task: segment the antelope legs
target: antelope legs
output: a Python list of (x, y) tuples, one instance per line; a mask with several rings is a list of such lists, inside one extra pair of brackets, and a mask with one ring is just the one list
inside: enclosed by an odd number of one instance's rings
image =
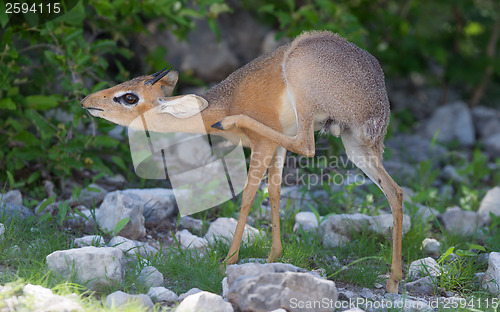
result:
[(382, 191), (385, 195), (391, 207), (393, 218), (393, 233), (392, 238), (393, 250), (390, 276), (386, 286), (387, 291), (397, 293), (399, 281), (402, 279), (402, 234), (403, 212), (403, 190), (393, 180), (386, 171), (381, 162), (381, 151), (376, 150), (373, 146), (366, 144), (364, 139), (359, 134), (355, 135), (348, 133), (343, 133), (341, 137), (349, 159), (367, 175)]
[(282, 248), (280, 230), (280, 222), (279, 209), (281, 188), (282, 176), (282, 171), (287, 150), (280, 146), (277, 146), (275, 153), (270, 165), (268, 173), (268, 189), (272, 215), (272, 245), (270, 254), (266, 262), (274, 262), (282, 255)]
[[(237, 261), (242, 238), (247, 218), (254, 200), (257, 189), (265, 172), (268, 168), (276, 148), (276, 144), (266, 139), (263, 138), (251, 146), (252, 151), (251, 156), (250, 166), (245, 187), (243, 192), (241, 209), (233, 239), (229, 252), (225, 260), (225, 264), (233, 264)], [(273, 244), (274, 242), (274, 230), (273, 232)], [(274, 220), (274, 212), (273, 214), (273, 222)]]
[[(248, 129), (274, 142), (288, 150), (309, 157), (313, 157), (315, 153), (314, 126), (313, 117), (299, 121), (297, 135), (292, 137), (275, 130), (248, 116), (243, 114), (238, 115), (228, 116), (212, 126), (213, 127), (222, 130), (227, 130), (236, 127)], [(298, 114), (300, 116), (299, 111)]]

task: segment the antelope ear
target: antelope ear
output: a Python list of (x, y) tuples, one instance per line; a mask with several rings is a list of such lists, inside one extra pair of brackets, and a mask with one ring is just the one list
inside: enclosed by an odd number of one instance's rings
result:
[(161, 84), (162, 82), (161, 88), (164, 94), (164, 96), (168, 97), (171, 95), (178, 80), (178, 72), (174, 71), (170, 71), (165, 77), (161, 79)]
[(161, 98), (158, 99), (159, 109), (161, 113), (168, 113), (178, 118), (187, 118), (192, 116), (200, 112), (208, 106), (208, 103), (204, 98), (191, 94), (173, 97)]

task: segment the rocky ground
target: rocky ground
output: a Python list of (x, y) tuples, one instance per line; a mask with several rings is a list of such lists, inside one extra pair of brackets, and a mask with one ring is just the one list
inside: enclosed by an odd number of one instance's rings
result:
[[(384, 284), (378, 283), (370, 289), (340, 280), (327, 280), (323, 270), (310, 272), (289, 264), (260, 264), (258, 258), (226, 268), (222, 293), (211, 293), (194, 288), (184, 294), (177, 294), (164, 287), (169, 279), (153, 266), (144, 266), (136, 282), (150, 286), (144, 294), (128, 294), (119, 290), (107, 296), (102, 305), (106, 307), (118, 307), (132, 300), (146, 311), (156, 304), (165, 310), (188, 311), (361, 311), (401, 310), (406, 311), (436, 311), (447, 308), (466, 307), (481, 309), (498, 301), (500, 280), (500, 250), (489, 250), (478, 257), (484, 270), (476, 272), (477, 282), (489, 296), (478, 299), (461, 297), (458, 293), (436, 288), (436, 279), (450, 272), (461, 255), (452, 251), (441, 264), (436, 261), (447, 252), (430, 232), (420, 245), (427, 256), (411, 262), (405, 270), (399, 294), (386, 294)], [(58, 197), (56, 202), (30, 209), (24, 206), (21, 192), (12, 190), (2, 195), (5, 225), (0, 223), (0, 240), (14, 217), (25, 219), (31, 216), (58, 215), (60, 205), (64, 202), (80, 213), (66, 216), (66, 230), (76, 229), (89, 235), (73, 239), (74, 248), (56, 251), (46, 256), (46, 265), (57, 276), (85, 283), (91, 290), (123, 281), (126, 271), (140, 259), (145, 259), (163, 251), (162, 246), (173, 246), (178, 242), (182, 250), (195, 250), (201, 257), (209, 244), (222, 237), (231, 237), (237, 222), (232, 218), (218, 218), (209, 223), (189, 217), (177, 218), (177, 209), (173, 191), (169, 189), (126, 189), (127, 180), (120, 176), (103, 178), (83, 189), (77, 198), (71, 197), (72, 183), (68, 183), (68, 192)], [(500, 186), (485, 184), (485, 195), (477, 199), (480, 203), (477, 212), (465, 206), (430, 207), (409, 187), (421, 173), (419, 163), (425, 163), (438, 172), (430, 184), (439, 191), (438, 197), (452, 197), (462, 185), (468, 186), (471, 178), (463, 168), (448, 164), (450, 154), (469, 163), (474, 156), (474, 147), (480, 147), (486, 159), (482, 166), (493, 175), (499, 171), (499, 162), (494, 159), (500, 155), (500, 110), (484, 107), (470, 108), (452, 91), (447, 105), (439, 105), (440, 91), (421, 83), (419, 76), (387, 82), (393, 112), (407, 111), (417, 120), (409, 132), (398, 132), (405, 120), (394, 118), (392, 136), (385, 142), (392, 155), (383, 162), (388, 171), (405, 189), (405, 206), (404, 229), (405, 233), (418, 224), (437, 223), (446, 232), (483, 237), (494, 216), (500, 216)], [(198, 31), (191, 34), (190, 41), (199, 43), (191, 46), (167, 33), (157, 33), (153, 22), (147, 38), (138, 38), (136, 48), (153, 50), (159, 45), (169, 46), (169, 61), (177, 70), (193, 72), (197, 78), (215, 82), (261, 53), (269, 51), (282, 43), (274, 41), (274, 34), (241, 12), (229, 20), (221, 19), (221, 42), (217, 43), (215, 36), (206, 25), (198, 25)], [(303, 189), (295, 167), (289, 166), (285, 170), (290, 176), (282, 190), (281, 211), (291, 207), (295, 216), (294, 232), (319, 233), (322, 245), (331, 248), (351, 243), (353, 234), (389, 236), (392, 220), (388, 206), (369, 214), (356, 211), (319, 216), (309, 208), (332, 207), (337, 204), (330, 201), (330, 191), (342, 191), (350, 184), (349, 179), (325, 189), (320, 187)], [(76, 295), (58, 296), (49, 289), (29, 284), (15, 287), (10, 285), (0, 286), (0, 311), (50, 311), (79, 311), (84, 309)], [(252, 226), (258, 218), (270, 219), (269, 213), (250, 215), (244, 238), (251, 242), (264, 232)], [(116, 235), (96, 236), (95, 228), (112, 235), (123, 218), (131, 219)], [(348, 263), (340, 263), (332, 253), (331, 265), (347, 269)], [(19, 255), (19, 247), (14, 246), (9, 250), (0, 250), (13, 256)], [(47, 198), (54, 196), (53, 185), (46, 183)], [(347, 194), (353, 202), (362, 199), (353, 194)], [(0, 265), (0, 275), (11, 268)], [(263, 202), (264, 211), (269, 212), (268, 203)], [(109, 135), (118, 135), (119, 127)]]
[[(178, 311), (309, 311), (353, 310), (376, 311), (393, 308), (409, 311), (434, 311), (447, 306), (462, 305), (468, 300), (451, 291), (437, 290), (435, 281), (459, 256), (451, 253), (446, 266), (435, 262), (444, 253), (438, 240), (428, 237), (421, 244), (428, 257), (413, 261), (406, 270), (400, 294), (386, 294), (384, 285), (378, 283), (371, 289), (339, 281), (326, 280), (324, 271), (311, 272), (285, 263), (268, 264), (250, 263), (228, 266), (222, 294), (209, 293), (195, 288), (184, 294), (177, 294), (163, 286), (166, 277), (153, 266), (145, 266), (138, 277), (139, 282), (151, 285), (147, 294), (129, 294), (119, 291), (107, 296), (104, 305), (108, 307), (118, 306), (132, 300), (150, 310), (158, 302), (167, 310), (173, 307)], [(109, 240), (93, 235), (76, 238), (72, 249), (56, 251), (46, 257), (47, 267), (57, 275), (66, 278), (72, 276), (92, 289), (114, 282), (121, 282), (130, 263), (137, 260), (137, 254), (145, 256), (160, 252), (160, 243), (171, 246), (176, 239), (183, 249), (195, 249), (202, 255), (206, 246), (221, 237), (231, 238), (237, 223), (234, 218), (219, 218), (211, 222), (203, 237), (192, 233), (203, 233), (203, 221), (186, 216), (177, 220), (174, 194), (171, 189), (132, 189), (114, 190), (109, 185), (92, 184), (69, 204), (82, 213), (68, 220), (67, 227), (80, 227), (90, 234), (95, 229), (94, 222), (104, 231), (113, 232), (121, 218), (131, 218), (120, 232)], [(500, 124), (500, 112), (480, 107), (471, 111), (460, 101), (439, 108), (421, 125), (419, 134), (395, 135), (386, 142), (393, 152), (386, 164), (390, 173), (402, 182), (416, 174), (414, 162), (431, 160), (441, 167), (440, 175), (432, 184), (446, 196), (446, 192), (454, 192), (453, 186), (442, 182), (450, 179), (459, 183), (466, 183), (456, 168), (438, 161), (449, 152), (444, 145), (452, 140), (461, 146), (463, 153), (479, 138), (491, 156), (498, 155), (498, 142), (495, 138), (496, 126)], [(307, 209), (307, 202), (317, 204), (317, 199), (329, 198), (325, 191), (317, 189), (302, 193), (299, 186), (284, 186), (281, 200), (296, 209), (294, 231), (318, 232), (325, 247), (335, 247), (350, 243), (351, 237), (356, 231), (371, 235), (388, 235), (393, 222), (389, 211), (383, 208), (375, 215), (349, 213), (319, 216)], [(489, 188), (482, 199), (478, 211), (465, 210), (457, 206), (439, 210), (414, 201), (412, 189), (405, 188), (405, 202), (404, 233), (412, 227), (410, 215), (414, 215), (413, 223), (425, 223), (437, 220), (446, 231), (465, 235), (480, 235), (483, 228), (492, 222), (491, 217), (500, 215), (500, 186)], [(33, 311), (77, 311), (83, 308), (70, 296), (59, 296), (40, 286), (28, 284), (12, 296), (5, 299), (0, 311), (12, 311), (34, 301)], [(493, 297), (481, 299), (483, 306), (498, 296), (500, 280), (500, 250), (482, 253), (480, 259), (484, 264), (484, 271), (477, 273), (477, 282)], [(33, 215), (33, 211), (23, 206), (22, 194), (13, 189), (2, 196), (7, 223), (16, 216), (23, 218)], [(55, 202), (35, 209), (37, 215), (56, 214), (59, 203)], [(263, 233), (248, 224), (244, 236), (250, 243)], [(8, 286), (0, 287), (0, 294), (15, 292)], [(173, 237), (160, 227), (177, 229)], [(438, 130), (437, 144), (432, 146), (431, 139)], [(490, 162), (491, 171), (498, 171), (497, 164)], [(98, 208), (92, 211), (88, 208), (93, 200)], [(257, 218), (267, 218), (267, 215), (252, 215), (250, 220)], [(4, 234), (5, 226), (0, 224), (0, 233)], [(346, 265), (332, 262), (340, 268)], [(471, 303), (476, 307), (481, 302)]]

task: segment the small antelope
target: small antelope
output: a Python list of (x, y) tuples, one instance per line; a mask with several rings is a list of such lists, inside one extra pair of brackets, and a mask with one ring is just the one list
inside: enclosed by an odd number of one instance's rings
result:
[[(272, 245), (268, 262), (273, 262), (281, 256), (282, 250), (280, 231), (279, 206), (282, 172), (286, 150), (309, 157), (315, 156), (314, 132), (321, 129), (341, 138), (349, 159), (367, 175), (384, 193), (391, 207), (393, 216), (393, 249), (391, 271), (387, 286), (387, 292), (398, 292), (398, 285), (402, 277), (401, 257), (402, 239), (403, 191), (392, 179), (382, 165), (383, 142), (390, 116), (389, 103), (385, 88), (384, 75), (378, 61), (370, 54), (332, 32), (304, 32), (292, 42), (261, 56), (233, 73), (223, 81), (201, 96), (191, 94), (172, 97), (171, 95), (178, 78), (178, 72), (162, 70), (150, 76), (141, 76), (108, 89), (91, 94), (82, 101), (82, 106), (93, 115), (124, 126), (130, 126), (132, 121), (148, 110), (157, 109), (153, 119), (148, 119), (148, 130), (159, 132), (205, 133), (237, 138), (252, 151), (247, 180), (243, 193), (241, 210), (233, 240), (226, 259), (227, 264), (236, 263), (245, 224), (259, 184), (268, 168), (268, 189), (272, 212)], [(199, 119), (201, 113), (204, 125), (193, 122), (195, 117)]]

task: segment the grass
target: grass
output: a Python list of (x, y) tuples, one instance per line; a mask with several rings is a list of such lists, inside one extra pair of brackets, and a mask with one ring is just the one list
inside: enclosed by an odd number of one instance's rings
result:
[[(37, 220), (33, 218), (22, 222), (17, 220), (6, 223), (4, 217), (0, 221), (6, 227), (4, 237), (0, 242), (0, 269), (5, 272), (0, 275), (0, 285), (9, 284), (17, 294), (27, 282), (52, 289), (54, 293), (63, 295), (75, 292), (86, 311), (113, 311), (103, 307), (101, 300), (114, 291), (121, 290), (132, 294), (147, 293), (147, 286), (136, 282), (141, 269), (148, 265), (156, 267), (166, 278), (165, 286), (178, 294), (185, 292), (194, 287), (220, 294), (222, 290), (221, 282), (224, 276), (220, 269), (221, 260), (226, 256), (229, 248), (225, 240), (214, 241), (203, 253), (191, 250), (183, 250), (176, 245), (163, 248), (163, 252), (143, 258), (139, 256), (127, 269), (123, 283), (110, 285), (95, 292), (89, 292), (86, 287), (73, 280), (67, 281), (55, 278), (48, 270), (45, 260), (46, 256), (56, 250), (73, 248), (73, 238), (83, 236), (82, 229), (77, 227), (70, 230), (64, 225), (73, 211), (63, 202), (54, 217), (47, 215)], [(470, 164), (459, 157), (451, 157), (451, 163), (466, 180), (466, 184), (458, 185), (453, 181), (444, 181), (448, 185), (454, 186), (456, 193), (450, 197), (441, 196), (434, 182), (440, 173), (429, 160), (416, 165), (417, 175), (409, 187), (416, 191), (412, 199), (415, 204), (405, 203), (405, 213), (410, 215), (412, 226), (403, 237), (403, 260), (407, 267), (413, 261), (426, 256), (420, 245), (425, 237), (437, 238), (441, 243), (443, 251), (451, 248), (459, 257), (454, 261), (440, 260), (441, 275), (434, 279), (436, 296), (445, 291), (452, 291), (469, 300), (492, 300), (491, 296), (479, 287), (475, 273), (484, 272), (488, 266), (478, 261), (481, 253), (500, 250), (500, 217), (492, 217), (492, 223), (476, 235), (463, 236), (447, 232), (433, 216), (429, 222), (423, 222), (416, 214), (416, 202), (443, 212), (448, 206), (457, 205), (472, 211), (476, 210), (487, 189), (500, 182), (500, 173), (487, 171), (487, 159), (475, 151)], [(281, 219), (283, 254), (279, 261), (292, 264), (308, 270), (324, 269), (328, 277), (335, 281), (342, 281), (364, 287), (374, 287), (376, 283), (384, 284), (381, 275), (388, 273), (392, 255), (391, 238), (374, 234), (365, 229), (358, 233), (350, 233), (351, 240), (350, 244), (334, 248), (324, 248), (319, 231), (305, 232), (301, 230), (293, 232), (295, 214), (299, 211), (287, 206)], [(339, 190), (325, 183), (322, 188), (326, 195), (326, 201), (313, 198), (315, 206), (307, 207), (320, 217), (333, 213), (351, 213), (358, 212), (375, 215), (389, 208), (383, 193), (372, 184), (358, 186), (353, 184)], [(267, 258), (271, 245), (270, 221), (264, 216), (262, 204), (268, 197), (266, 189), (259, 191), (251, 212), (257, 228), (262, 229), (265, 235), (249, 245), (243, 244), (238, 258)], [(221, 217), (238, 217), (241, 197), (233, 201), (229, 201), (210, 211), (204, 211), (193, 216), (204, 221), (203, 230), (197, 235), (202, 235), (207, 231), (209, 221)], [(469, 306), (457, 306), (456, 311), (475, 311)], [(137, 311), (133, 303), (130, 307), (120, 307), (124, 311)], [(96, 229), (98, 234), (109, 237), (110, 233), (103, 233)], [(470, 246), (482, 246), (482, 251)], [(309, 172), (314, 172), (314, 168), (308, 168)], [(488, 311), (497, 311), (490, 307)]]

